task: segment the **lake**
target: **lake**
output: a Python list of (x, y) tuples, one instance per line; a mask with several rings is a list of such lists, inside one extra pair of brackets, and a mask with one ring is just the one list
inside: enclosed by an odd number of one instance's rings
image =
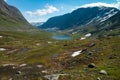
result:
[(67, 35), (56, 35), (58, 34), (52, 36), (54, 37), (51, 38), (58, 40), (71, 40), (73, 38), (71, 36)]

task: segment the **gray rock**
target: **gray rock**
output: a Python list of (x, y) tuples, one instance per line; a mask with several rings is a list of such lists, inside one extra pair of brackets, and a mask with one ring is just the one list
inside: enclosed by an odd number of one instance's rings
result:
[(19, 74), (17, 75), (21, 74), (21, 71), (17, 71), (16, 74)]
[(99, 77), (95, 80), (101, 80)]
[(66, 74), (52, 74), (50, 75), (43, 76), (47, 79), (50, 80), (58, 80), (60, 75), (61, 76), (68, 75)]
[(89, 52), (88, 55), (92, 55), (93, 53), (94, 52)]
[(90, 68), (94, 68), (95, 66), (95, 64), (93, 63), (91, 63), (87, 66)]
[(104, 70), (100, 70), (99, 74), (100, 72), (100, 74), (107, 75), (107, 72)]
[(95, 43), (92, 43), (88, 45), (88, 47), (92, 47), (95, 46)]

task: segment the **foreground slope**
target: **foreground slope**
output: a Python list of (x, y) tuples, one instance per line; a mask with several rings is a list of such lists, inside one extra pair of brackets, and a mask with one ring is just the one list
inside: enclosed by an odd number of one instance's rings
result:
[[(35, 35), (30, 35), (23, 33), (19, 33), (7, 32), (9, 33), (0, 32), (0, 36), (1, 35), (4, 37), (0, 38), (0, 79), (3, 80), (7, 80), (11, 79), (16, 80), (50, 80), (45, 77), (45, 76), (49, 76), (47, 77), (50, 78), (54, 79), (57, 74), (61, 74), (58, 80), (95, 80), (98, 78), (105, 80), (119, 80), (120, 76), (119, 74), (120, 70), (119, 68), (120, 66), (119, 60), (120, 58), (120, 52), (119, 48), (120, 46), (119, 37), (116, 36), (103, 38), (94, 40), (81, 40), (61, 41), (56, 41), (45, 37), (48, 35), (42, 34), (40, 35), (44, 35), (44, 39), (43, 37), (39, 37)], [(79, 50), (83, 50), (82, 53), (72, 58), (72, 54), (77, 51), (81, 51)], [(106, 72), (107, 73), (103, 74), (98, 73), (102, 70), (105, 70)], [(95, 64), (93, 68), (87, 66), (92, 63), (93, 63)], [(6, 50), (2, 50), (1, 48), (5, 49)], [(55, 76), (51, 76), (54, 74)]]

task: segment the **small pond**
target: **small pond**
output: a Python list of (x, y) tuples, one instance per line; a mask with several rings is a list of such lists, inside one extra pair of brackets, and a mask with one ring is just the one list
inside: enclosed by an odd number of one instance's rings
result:
[(51, 38), (58, 40), (71, 40), (73, 38), (71, 36), (67, 35), (56, 35), (58, 34), (52, 36), (54, 37)]

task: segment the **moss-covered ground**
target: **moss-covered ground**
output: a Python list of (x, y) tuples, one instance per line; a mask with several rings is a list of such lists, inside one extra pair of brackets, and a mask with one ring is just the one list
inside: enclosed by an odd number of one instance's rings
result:
[[(117, 36), (112, 36), (99, 39), (90, 39), (82, 40), (78, 39), (66, 40), (60, 41), (51, 39), (51, 34), (43, 31), (31, 32), (22, 32), (0, 31), (0, 36), (4, 36), (0, 39), (0, 48), (4, 48), (7, 50), (5, 51), (0, 51), (0, 80), (11, 80), (9, 79), (16, 80), (48, 80), (44, 78), (45, 75), (54, 74), (66, 74), (68, 75), (61, 76), (60, 75), (59, 80), (97, 80), (95, 79), (99, 78), (102, 80), (119, 80), (120, 78), (120, 52), (119, 47), (120, 49), (120, 38)], [(80, 50), (84, 50), (81, 55), (74, 57), (71, 56), (73, 52), (78, 51)], [(107, 75), (98, 74), (100, 70), (105, 70), (107, 73)], [(88, 64), (91, 64), (89, 63), (93, 63), (95, 64), (95, 68), (88, 68)], [(27, 64), (23, 66), (19, 66), (22, 64)], [(42, 65), (42, 67), (37, 67), (38, 65)], [(91, 44), (95, 44), (93, 45), (91, 47)]]

